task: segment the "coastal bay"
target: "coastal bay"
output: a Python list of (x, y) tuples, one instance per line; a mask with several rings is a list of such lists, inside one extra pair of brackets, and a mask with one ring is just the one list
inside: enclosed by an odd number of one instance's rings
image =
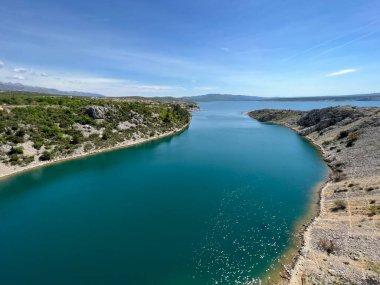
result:
[(380, 18), (380, 1), (243, 1), (212, 0), (194, 1), (85, 1), (1, 0), (0, 65), (0, 285), (355, 285), (380, 285)]

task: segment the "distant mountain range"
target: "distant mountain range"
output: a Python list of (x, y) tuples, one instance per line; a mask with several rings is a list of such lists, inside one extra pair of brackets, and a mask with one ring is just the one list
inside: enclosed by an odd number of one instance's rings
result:
[(361, 94), (347, 95), (325, 96), (302, 97), (289, 97), (287, 98), (285, 97), (265, 98), (262, 100), (267, 101), (380, 101), (380, 93), (372, 93), (370, 94)]
[(80, 96), (93, 97), (104, 97), (104, 95), (93, 93), (84, 92), (72, 91), (62, 91), (55, 89), (40, 87), (33, 86), (29, 86), (18, 83), (4, 83), (0, 82), (0, 90), (5, 91), (12, 91), (31, 92), (48, 94), (57, 95)]
[(178, 98), (180, 99), (188, 101), (202, 102), (225, 101), (380, 101), (380, 93), (374, 93), (370, 94), (362, 94), (348, 95), (326, 96), (300, 97), (272, 97), (272, 98), (253, 96), (242, 95), (222, 94), (210, 94), (195, 96), (190, 96), (182, 97)]
[[(157, 99), (161, 101), (172, 102), (186, 101), (191, 102), (204, 102), (227, 101), (380, 101), (380, 93), (372, 93), (370, 94), (338, 95), (334, 96), (324, 96), (302, 97), (270, 97), (272, 98), (265, 97), (244, 95), (222, 94), (208, 94), (195, 96), (173, 97), (142, 97), (130, 96), (125, 98)], [(63, 91), (55, 89), (25, 85), (18, 83), (4, 83), (0, 82), (0, 90), (7, 91), (13, 91), (30, 92), (47, 94), (75, 96), (98, 97), (105, 97), (104, 95), (93, 93), (73, 91)]]
[(188, 100), (198, 102), (223, 101), (255, 101), (265, 99), (262, 97), (252, 96), (242, 95), (222, 94), (207, 94), (205, 95), (181, 97), (179, 98), (183, 100)]

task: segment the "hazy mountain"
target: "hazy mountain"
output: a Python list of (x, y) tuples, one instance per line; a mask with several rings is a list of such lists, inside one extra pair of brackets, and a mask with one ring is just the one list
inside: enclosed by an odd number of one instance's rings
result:
[(262, 100), (267, 101), (380, 101), (380, 93), (372, 93), (370, 94), (361, 94), (347, 95), (325, 96), (302, 97), (287, 97), (289, 98), (283, 97), (265, 98)]
[(194, 96), (181, 97), (180, 99), (190, 101), (201, 102), (224, 101), (380, 101), (380, 93), (374, 93), (370, 94), (363, 94), (347, 95), (325, 96), (301, 97), (274, 97), (268, 98), (256, 96), (239, 95), (225, 94), (208, 94), (204, 95)]
[(205, 95), (193, 96), (181, 97), (181, 99), (186, 100), (200, 102), (221, 101), (255, 101), (264, 99), (263, 97), (253, 96), (242, 95), (222, 94), (207, 94)]
[(76, 96), (97, 97), (103, 97), (104, 95), (93, 93), (82, 92), (74, 91), (62, 91), (55, 89), (40, 87), (33, 86), (29, 86), (18, 83), (4, 83), (0, 82), (0, 90), (7, 91), (17, 91), (32, 92), (48, 94), (61, 95)]

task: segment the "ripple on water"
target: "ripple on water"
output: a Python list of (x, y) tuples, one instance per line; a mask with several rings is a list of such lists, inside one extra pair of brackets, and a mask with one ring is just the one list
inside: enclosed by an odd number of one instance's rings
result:
[[(196, 273), (193, 277), (202, 279), (206, 276), (209, 281), (208, 284), (244, 284), (261, 281), (253, 276), (257, 269), (264, 268), (263, 264), (268, 265), (274, 262), (273, 256), (277, 256), (283, 250), (286, 245), (286, 238), (289, 234), (290, 227), (285, 221), (279, 217), (274, 209), (271, 210), (260, 201), (256, 200), (252, 194), (253, 189), (250, 186), (229, 191), (225, 191), (217, 214), (209, 221), (211, 230), (206, 235), (200, 249), (196, 251), (195, 263)], [(257, 211), (252, 211), (253, 207)]]

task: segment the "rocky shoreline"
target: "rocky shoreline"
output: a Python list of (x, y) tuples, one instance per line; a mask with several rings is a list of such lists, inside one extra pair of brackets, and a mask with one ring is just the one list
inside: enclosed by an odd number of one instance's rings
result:
[(319, 215), (301, 231), (303, 239), (299, 253), (293, 260), (293, 268), (281, 273), (284, 284), (380, 284), (380, 129), (380, 108), (364, 108), (344, 106), (313, 110), (308, 112), (288, 110), (261, 110), (250, 112), (249, 116), (259, 121), (286, 126), (309, 140), (320, 149), (323, 158), (331, 169), (329, 180), (321, 190)]

